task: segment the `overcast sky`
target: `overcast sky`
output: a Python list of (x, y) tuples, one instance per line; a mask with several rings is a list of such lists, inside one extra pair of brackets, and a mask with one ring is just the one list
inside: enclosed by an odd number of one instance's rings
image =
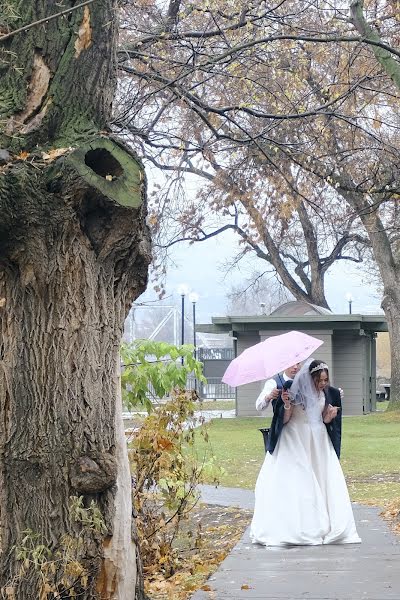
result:
[[(135, 302), (149, 302), (153, 305), (162, 304), (173, 305), (180, 309), (181, 299), (177, 289), (180, 284), (186, 284), (192, 291), (197, 293), (199, 297), (196, 307), (197, 323), (211, 323), (212, 316), (223, 316), (227, 314), (228, 295), (233, 285), (242, 285), (254, 271), (262, 272), (266, 270), (266, 263), (252, 255), (240, 263), (240, 267), (226, 275), (222, 265), (235, 257), (238, 247), (238, 236), (228, 230), (222, 234), (204, 241), (190, 245), (187, 243), (177, 244), (170, 249), (173, 264), (169, 266), (166, 283), (166, 296), (163, 302), (156, 301), (157, 295), (149, 284), (147, 292)], [(325, 279), (326, 296), (332, 312), (339, 314), (348, 313), (349, 307), (346, 295), (352, 294), (352, 312), (360, 314), (375, 314), (383, 312), (380, 307), (381, 299), (375, 288), (366, 282), (363, 276), (363, 266), (347, 261), (338, 261), (328, 272)], [(149, 195), (154, 189), (154, 184), (163, 185), (165, 180), (159, 171), (147, 165), (146, 171), (148, 177)], [(191, 176), (186, 178), (185, 188), (189, 198), (195, 195), (201, 184), (197, 178)]]
[[(227, 314), (227, 294), (230, 290), (232, 285), (240, 284), (248, 277), (251, 270), (263, 270), (263, 263), (255, 257), (248, 265), (226, 276), (221, 270), (223, 262), (235, 256), (235, 235), (228, 231), (220, 236), (193, 245), (185, 244), (173, 246), (173, 256), (176, 265), (170, 267), (167, 277), (167, 298), (164, 303), (180, 306), (180, 297), (177, 291), (178, 286), (183, 283), (200, 296), (197, 305), (197, 321), (202, 323), (211, 322), (211, 316), (222, 316)], [(349, 293), (353, 296), (352, 313), (380, 313), (380, 299), (375, 289), (363, 281), (362, 267), (341, 260), (328, 273), (326, 280), (326, 295), (332, 311), (339, 314), (348, 313), (348, 302), (345, 295)], [(155, 299), (156, 297), (149, 286), (148, 292), (137, 301)]]

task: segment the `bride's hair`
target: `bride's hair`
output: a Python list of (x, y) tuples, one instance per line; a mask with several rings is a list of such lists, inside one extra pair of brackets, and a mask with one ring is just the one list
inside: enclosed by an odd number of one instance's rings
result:
[(314, 360), (310, 363), (309, 367), (309, 371), (312, 378), (316, 387), (317, 387), (321, 377), (321, 373), (325, 372), (329, 382), (329, 373), (328, 366), (322, 361), (318, 360)]
[[(325, 369), (326, 365), (320, 361), (311, 358), (304, 362), (300, 370), (295, 376), (291, 387), (289, 393), (290, 400), (293, 405), (302, 405), (306, 412), (308, 421), (312, 426), (320, 424), (322, 420), (321, 411), (320, 393), (316, 384), (315, 376), (318, 380), (322, 369)], [(322, 368), (316, 368), (323, 364)]]

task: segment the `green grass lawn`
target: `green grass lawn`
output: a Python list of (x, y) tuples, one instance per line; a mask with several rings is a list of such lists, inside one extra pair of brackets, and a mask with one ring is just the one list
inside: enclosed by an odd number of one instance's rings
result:
[[(343, 424), (342, 457), (341, 462), (348, 484), (351, 497), (355, 501), (382, 504), (395, 498), (400, 498), (400, 413), (387, 413), (381, 412), (359, 417), (344, 417)], [(262, 434), (257, 430), (261, 427), (268, 426), (270, 419), (256, 418), (238, 418), (234, 419), (216, 419), (211, 422), (209, 431), (211, 448), (218, 462), (225, 471), (220, 480), (222, 486), (233, 487), (253, 488), (264, 457)], [(198, 435), (197, 449), (200, 456), (204, 452), (204, 444)]]
[(379, 401), (381, 402), (376, 402), (376, 408), (378, 412), (381, 411), (385, 411), (389, 403), (388, 401)]
[(235, 408), (235, 401), (233, 400), (222, 400), (218, 401), (204, 401), (200, 404), (199, 405), (199, 409), (204, 410), (231, 410)]

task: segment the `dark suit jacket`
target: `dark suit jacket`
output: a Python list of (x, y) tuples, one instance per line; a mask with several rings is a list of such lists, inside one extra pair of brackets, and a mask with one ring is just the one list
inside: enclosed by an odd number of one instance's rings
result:
[[(280, 394), (277, 399), (272, 401), (273, 416), (268, 437), (268, 451), (272, 454), (274, 450), (283, 428), (284, 404)], [(280, 375), (278, 375), (274, 378), (277, 384), (277, 389), (282, 389), (284, 381)]]
[[(284, 404), (280, 395), (278, 399), (272, 402), (274, 412), (268, 437), (268, 450), (271, 454), (273, 453), (281, 433), (284, 425), (283, 421), (284, 415)], [(342, 411), (340, 410), (336, 418), (326, 425), (327, 431), (338, 458), (340, 458), (341, 443)], [(329, 385), (324, 391), (326, 405), (330, 404), (341, 408), (341, 399), (339, 390)], [(282, 389), (283, 382), (278, 377), (276, 379), (278, 389)]]
[[(330, 423), (326, 424), (327, 431), (332, 443), (338, 458), (340, 458), (341, 446), (342, 422), (342, 410), (339, 410), (337, 415)], [(331, 386), (327, 386), (324, 391), (325, 396), (326, 400), (326, 405), (330, 404), (341, 408), (342, 404), (341, 401), (340, 392), (338, 389)]]

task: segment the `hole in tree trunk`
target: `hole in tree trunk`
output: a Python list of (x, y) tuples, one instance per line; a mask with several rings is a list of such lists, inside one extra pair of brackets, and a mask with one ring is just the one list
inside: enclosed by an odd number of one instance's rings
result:
[(112, 176), (113, 180), (123, 174), (123, 169), (121, 165), (113, 156), (109, 151), (103, 148), (98, 148), (87, 152), (85, 156), (85, 164), (93, 170), (98, 175), (108, 179)]

